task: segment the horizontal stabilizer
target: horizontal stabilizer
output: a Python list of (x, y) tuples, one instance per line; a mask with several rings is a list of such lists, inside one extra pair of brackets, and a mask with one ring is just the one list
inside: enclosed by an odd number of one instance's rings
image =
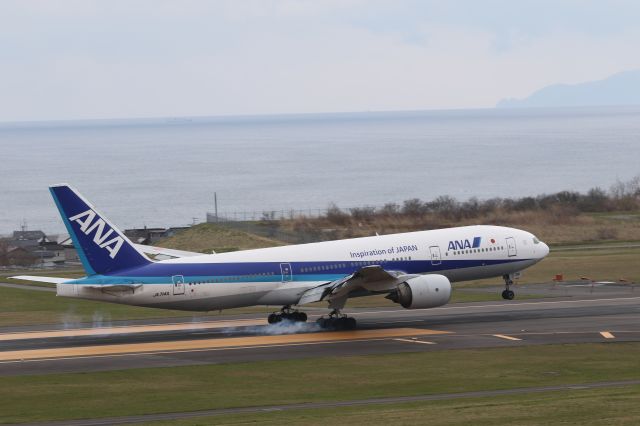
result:
[(94, 285), (83, 285), (83, 287), (95, 289), (105, 290), (118, 291), (123, 291), (127, 290), (134, 291), (142, 286), (142, 284), (96, 284)]
[(22, 275), (20, 276), (13, 276), (8, 278), (12, 279), (30, 281), (38, 282), (51, 283), (56, 284), (63, 283), (67, 281), (74, 280), (75, 278), (50, 277), (40, 276), (34, 276)]

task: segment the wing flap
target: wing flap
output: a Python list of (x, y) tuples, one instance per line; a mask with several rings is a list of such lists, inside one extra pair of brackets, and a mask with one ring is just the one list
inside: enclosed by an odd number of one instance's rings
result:
[(386, 292), (395, 289), (397, 285), (418, 275), (408, 274), (397, 271), (388, 271), (378, 265), (371, 265), (362, 268), (356, 272), (343, 278), (309, 289), (302, 294), (297, 304), (300, 305), (326, 300), (330, 301), (335, 300), (342, 299), (346, 300), (351, 292), (359, 289), (363, 289), (370, 292)]

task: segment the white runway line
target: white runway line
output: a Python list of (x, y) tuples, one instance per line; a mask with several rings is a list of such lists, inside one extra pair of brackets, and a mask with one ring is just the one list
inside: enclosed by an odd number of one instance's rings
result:
[[(589, 299), (572, 300), (552, 301), (526, 302), (504, 303), (498, 303), (481, 305), (467, 304), (461, 304), (464, 306), (455, 306), (449, 305), (436, 308), (412, 309), (413, 312), (424, 311), (436, 312), (450, 310), (485, 308), (506, 307), (510, 307), (514, 308), (539, 305), (576, 304), (592, 304), (600, 302), (613, 302), (617, 301), (624, 302), (636, 302), (640, 300), (640, 296), (635, 297), (623, 297), (619, 298), (615, 297), (611, 298)], [(359, 312), (358, 310), (350, 311), (355, 315), (379, 314), (384, 313), (407, 313), (405, 309), (396, 309), (392, 310), (364, 311)]]
[(515, 341), (521, 341), (522, 339), (510, 336), (498, 334), (497, 334), (492, 335), (492, 336), (503, 339)]
[(413, 343), (418, 343), (423, 344), (433, 345), (437, 344), (435, 342), (416, 340), (412, 339), (408, 339), (396, 338), (397, 339), (392, 339), (396, 341), (397, 341)]
[(613, 334), (607, 331), (603, 331), (599, 333), (603, 337), (607, 339), (613, 339), (616, 337)]

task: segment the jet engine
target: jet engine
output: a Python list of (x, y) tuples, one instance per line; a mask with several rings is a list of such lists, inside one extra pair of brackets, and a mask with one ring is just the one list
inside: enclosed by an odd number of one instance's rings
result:
[(431, 275), (425, 275), (407, 280), (406, 282), (399, 284), (395, 292), (388, 295), (387, 298), (407, 309), (418, 309), (438, 307), (448, 303), (451, 296), (451, 284), (448, 278), (442, 275), (435, 274)]

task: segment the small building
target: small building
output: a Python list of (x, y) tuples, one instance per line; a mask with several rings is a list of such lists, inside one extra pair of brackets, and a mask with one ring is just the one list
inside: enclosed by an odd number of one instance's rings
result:
[(54, 241), (50, 241), (44, 236), (39, 243), (38, 247), (34, 250), (32, 250), (32, 254), (36, 256), (40, 261), (41, 266), (45, 267), (58, 266), (64, 264), (66, 260), (65, 250), (64, 246)]
[(124, 233), (133, 243), (145, 245), (152, 245), (156, 242), (163, 238), (166, 231), (166, 228), (149, 228), (145, 227), (143, 228), (126, 229)]
[(17, 247), (9, 247), (6, 254), (6, 261), (9, 266), (21, 266), (23, 267), (34, 266), (38, 264), (38, 258), (30, 251), (24, 247)]
[(29, 231), (24, 230), (20, 231), (14, 231), (12, 236), (10, 239), (10, 245), (16, 247), (34, 247), (38, 246), (41, 240), (47, 238), (44, 232), (38, 230), (36, 231)]
[(65, 263), (76, 263), (80, 262), (79, 256), (71, 238), (68, 236), (59, 239), (59, 244), (63, 247), (64, 251), (65, 259)]

